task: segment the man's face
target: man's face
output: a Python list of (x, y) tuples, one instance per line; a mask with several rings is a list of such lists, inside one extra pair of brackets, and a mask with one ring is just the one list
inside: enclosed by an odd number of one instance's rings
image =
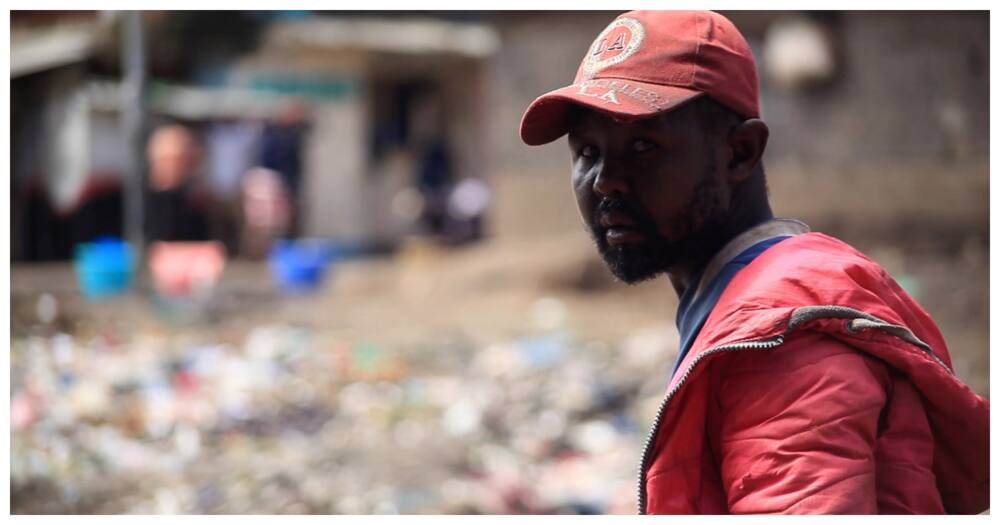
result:
[(700, 119), (693, 103), (669, 113), (630, 123), (616, 121), (602, 114), (581, 108), (574, 115), (569, 134), (572, 163), (572, 182), (581, 215), (611, 271), (622, 281), (632, 284), (675, 269), (704, 256), (710, 239), (721, 231), (731, 200), (730, 188), (724, 179), (725, 159), (722, 155), (724, 140)]

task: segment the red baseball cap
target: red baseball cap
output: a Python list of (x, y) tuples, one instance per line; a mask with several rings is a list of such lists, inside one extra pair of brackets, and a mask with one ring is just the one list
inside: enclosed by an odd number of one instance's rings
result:
[(620, 120), (636, 120), (671, 110), (703, 93), (745, 118), (759, 117), (757, 70), (749, 45), (734, 25), (722, 15), (705, 11), (632, 11), (619, 16), (597, 36), (580, 65), (573, 84), (547, 93), (533, 101), (521, 118), (520, 137), (527, 145), (540, 145), (556, 140), (567, 132), (567, 116), (572, 105), (582, 105), (611, 115)]

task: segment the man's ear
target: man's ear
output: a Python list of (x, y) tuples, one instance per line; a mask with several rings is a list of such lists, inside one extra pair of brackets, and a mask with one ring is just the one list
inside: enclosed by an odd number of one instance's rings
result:
[(733, 182), (741, 182), (747, 178), (753, 173), (754, 169), (761, 161), (769, 136), (769, 130), (767, 126), (762, 120), (754, 118), (742, 122), (731, 129), (728, 135), (728, 142), (732, 156), (728, 166)]

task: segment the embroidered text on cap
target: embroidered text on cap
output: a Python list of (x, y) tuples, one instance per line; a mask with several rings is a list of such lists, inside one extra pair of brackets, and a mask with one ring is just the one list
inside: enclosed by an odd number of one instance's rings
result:
[(600, 70), (623, 61), (636, 52), (644, 39), (645, 31), (641, 23), (634, 18), (624, 17), (615, 20), (596, 38), (584, 60), (583, 69), (584, 78), (590, 79)]

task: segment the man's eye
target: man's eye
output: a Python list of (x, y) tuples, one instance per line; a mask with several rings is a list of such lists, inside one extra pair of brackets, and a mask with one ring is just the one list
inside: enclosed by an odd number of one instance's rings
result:
[(593, 158), (598, 155), (598, 151), (596, 147), (592, 145), (586, 145), (581, 147), (579, 151), (579, 156), (585, 158)]
[(641, 139), (636, 139), (632, 144), (632, 151), (639, 153), (643, 153), (654, 149), (656, 145), (652, 142), (647, 140)]

